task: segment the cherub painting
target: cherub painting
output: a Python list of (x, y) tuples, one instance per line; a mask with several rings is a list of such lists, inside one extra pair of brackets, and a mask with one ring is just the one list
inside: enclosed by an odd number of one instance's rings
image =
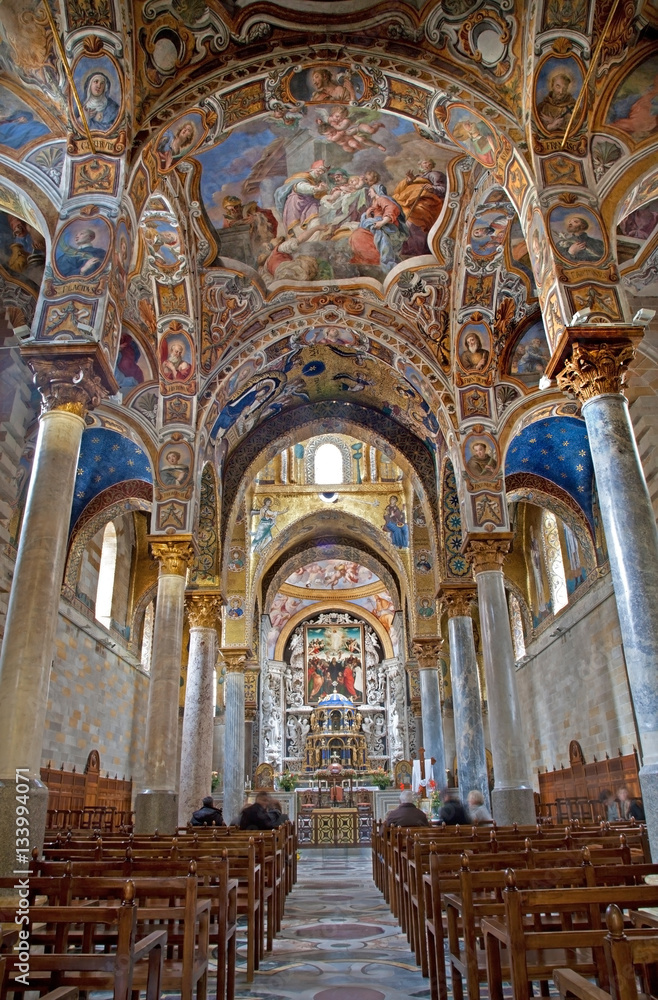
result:
[(349, 153), (357, 152), (371, 146), (385, 153), (387, 148), (373, 138), (376, 132), (385, 127), (384, 121), (379, 121), (379, 112), (362, 109), (349, 110), (345, 107), (340, 105), (330, 110), (321, 107), (316, 118), (316, 127), (318, 132), (324, 139), (334, 143)]

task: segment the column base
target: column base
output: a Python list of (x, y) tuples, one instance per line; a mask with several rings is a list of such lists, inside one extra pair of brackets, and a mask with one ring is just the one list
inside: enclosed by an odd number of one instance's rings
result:
[[(26, 779), (25, 783), (29, 785), (28, 799), (27, 803), (29, 827), (17, 827), (17, 806), (24, 804), (17, 801), (17, 793), (15, 780), (5, 778), (0, 781), (0, 877), (13, 876), (15, 871), (29, 866), (32, 848), (37, 847), (41, 853), (44, 843), (47, 817), (48, 789), (39, 779)], [(27, 864), (17, 863), (17, 849), (27, 856)], [(29, 847), (17, 843), (17, 836), (29, 838)], [(25, 829), (25, 834), (18, 832)]]
[(515, 823), (522, 825), (534, 825), (536, 821), (536, 813), (534, 799), (534, 792), (532, 788), (514, 788), (498, 789), (494, 788), (491, 795), (493, 817), (498, 825), (511, 825)]
[(658, 762), (640, 767), (639, 777), (646, 820), (646, 826), (650, 844), (652, 859), (658, 859)]
[(175, 835), (178, 819), (178, 795), (172, 791), (147, 790), (137, 793), (135, 800), (135, 834), (152, 834), (157, 830), (160, 834)]

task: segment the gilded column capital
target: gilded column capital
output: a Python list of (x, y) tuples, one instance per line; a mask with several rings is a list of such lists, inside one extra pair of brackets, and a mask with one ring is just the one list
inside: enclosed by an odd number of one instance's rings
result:
[(644, 330), (640, 327), (624, 324), (609, 324), (601, 325), (591, 324), (586, 326), (566, 328), (558, 342), (546, 370), (546, 375), (550, 378), (556, 377), (559, 389), (575, 396), (581, 404), (603, 394), (621, 394), (628, 367), (633, 359), (637, 345), (642, 339)]
[(187, 569), (195, 554), (192, 536), (187, 534), (172, 536), (148, 536), (152, 555), (160, 564), (160, 575), (168, 574), (186, 576)]
[(42, 413), (54, 411), (70, 412), (82, 418), (105, 398), (117, 391), (118, 387), (108, 364), (107, 358), (99, 345), (62, 344), (57, 346), (49, 345), (47, 350), (31, 345), (20, 352), (33, 375), (33, 381), (42, 397)]
[(225, 665), (226, 673), (243, 673), (253, 670), (253, 660), (251, 657), (251, 650), (246, 647), (226, 647), (221, 649), (221, 654)]
[(505, 532), (492, 535), (470, 533), (465, 540), (462, 549), (471, 561), (475, 577), (480, 572), (502, 570), (503, 564), (510, 547), (513, 536), (511, 532)]
[(185, 600), (186, 611), (191, 628), (204, 628), (217, 629), (222, 606), (225, 602), (219, 591), (204, 590), (185, 593)]
[(412, 646), (413, 652), (418, 662), (418, 669), (421, 670), (433, 669), (438, 670), (438, 661), (444, 641), (441, 637), (418, 637), (412, 640)]
[(248, 723), (253, 723), (256, 717), (257, 712), (257, 708), (252, 706), (253, 707), (245, 707), (245, 721)]
[(477, 592), (475, 587), (462, 585), (442, 585), (439, 591), (438, 596), (442, 611), (448, 614), (448, 618), (457, 617), (468, 617), (471, 613), (471, 606), (477, 599)]

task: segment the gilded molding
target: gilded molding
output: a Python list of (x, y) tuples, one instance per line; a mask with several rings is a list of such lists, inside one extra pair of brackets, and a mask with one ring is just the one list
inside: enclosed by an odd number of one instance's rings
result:
[(258, 677), (259, 669), (257, 664), (252, 660), (247, 660), (245, 666), (245, 702), (250, 706), (256, 706), (258, 698)]
[(565, 360), (563, 370), (556, 375), (558, 387), (563, 391), (570, 393), (582, 404), (600, 395), (621, 393), (626, 377), (628, 368), (635, 355), (635, 346), (629, 342), (613, 344), (605, 343), (586, 345), (575, 342), (573, 346), (571, 357)]
[(412, 642), (412, 646), (413, 652), (418, 662), (418, 666), (419, 670), (433, 669), (438, 670), (439, 665), (438, 661), (444, 641), (441, 637), (431, 637), (425, 638), (417, 637)]
[(411, 661), (406, 664), (406, 671), (408, 676), (409, 682), (410, 695), (412, 702), (419, 700), (421, 696), (420, 691), (419, 668), (418, 663), (414, 661)]
[(477, 538), (469, 537), (464, 546), (464, 550), (471, 562), (475, 576), (479, 573), (489, 571), (501, 571), (512, 540), (511, 533), (500, 534), (486, 538)]
[(88, 410), (94, 408), (109, 394), (101, 379), (95, 372), (94, 358), (82, 358), (60, 359), (29, 357), (27, 363), (33, 374), (33, 381), (42, 398), (41, 412), (61, 411), (73, 413), (83, 418)]
[(251, 651), (245, 647), (233, 647), (231, 648), (221, 648), (221, 654), (225, 665), (226, 673), (245, 673), (253, 670), (253, 661), (251, 658)]
[(438, 596), (442, 612), (447, 614), (448, 618), (459, 617), (469, 617), (471, 614), (471, 605), (477, 601), (477, 589), (471, 586), (467, 587), (461, 586), (447, 586), (445, 585), (440, 588)]
[(257, 712), (257, 707), (245, 707), (245, 721), (248, 723), (253, 723), (255, 720)]
[(185, 606), (190, 628), (204, 628), (217, 629), (221, 612), (221, 608), (224, 603), (221, 593), (217, 591), (198, 591), (185, 594)]
[(180, 535), (176, 536), (148, 536), (153, 557), (160, 562), (160, 575), (170, 574), (174, 575), (185, 576), (189, 565), (195, 554), (194, 546), (191, 535)]

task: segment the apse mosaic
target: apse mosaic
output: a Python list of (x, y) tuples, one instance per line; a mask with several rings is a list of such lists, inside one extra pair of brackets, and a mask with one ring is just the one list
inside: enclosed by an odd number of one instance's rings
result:
[(508, 447), (505, 464), (505, 475), (509, 476), (514, 473), (530, 473), (548, 480), (563, 488), (583, 510), (590, 523), (594, 524), (593, 503), (593, 467), (585, 423), (577, 418), (561, 417), (540, 420), (527, 426), (513, 439)]
[(75, 524), (84, 508), (99, 494), (110, 487), (127, 480), (142, 480), (152, 485), (153, 479), (151, 465), (148, 455), (136, 444), (115, 431), (94, 427), (83, 431), (71, 517), (71, 527)]
[(273, 117), (236, 128), (218, 147), (196, 155), (202, 166), (201, 195), (214, 231), (220, 257), (241, 261), (259, 271), (266, 284), (276, 281), (314, 281), (368, 276), (381, 280), (400, 262), (428, 251), (427, 237), (442, 208), (446, 190), (447, 152), (421, 138), (411, 123), (373, 109), (314, 103), (289, 125)]

